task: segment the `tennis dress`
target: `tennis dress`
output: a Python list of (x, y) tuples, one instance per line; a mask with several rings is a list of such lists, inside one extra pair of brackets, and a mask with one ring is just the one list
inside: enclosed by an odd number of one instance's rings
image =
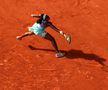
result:
[(41, 24), (36, 22), (30, 27), (28, 27), (28, 30), (34, 32), (34, 34), (44, 37), (46, 37), (44, 36), (48, 33), (44, 30), (47, 26), (47, 22), (42, 22)]

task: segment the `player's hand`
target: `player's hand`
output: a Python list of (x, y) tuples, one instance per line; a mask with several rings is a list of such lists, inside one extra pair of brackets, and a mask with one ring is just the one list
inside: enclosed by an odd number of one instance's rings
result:
[(63, 31), (59, 31), (60, 34), (63, 35), (64, 35), (64, 32)]
[(21, 36), (17, 36), (16, 39), (18, 40), (22, 40), (22, 37)]
[(32, 18), (33, 17), (37, 14), (31, 14)]

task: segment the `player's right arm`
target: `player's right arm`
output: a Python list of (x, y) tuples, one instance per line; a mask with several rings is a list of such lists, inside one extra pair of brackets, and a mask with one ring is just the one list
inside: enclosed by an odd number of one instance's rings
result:
[(65, 33), (61, 30), (59, 29), (54, 25), (50, 22), (47, 24), (54, 30), (64, 36), (65, 36)]

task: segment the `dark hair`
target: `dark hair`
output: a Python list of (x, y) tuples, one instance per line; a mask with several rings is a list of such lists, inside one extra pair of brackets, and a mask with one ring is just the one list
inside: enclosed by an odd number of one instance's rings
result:
[(46, 14), (41, 14), (41, 17), (37, 20), (38, 21), (36, 22), (41, 24), (43, 19), (44, 20), (46, 19), (44, 18), (49, 18), (50, 20), (50, 17)]

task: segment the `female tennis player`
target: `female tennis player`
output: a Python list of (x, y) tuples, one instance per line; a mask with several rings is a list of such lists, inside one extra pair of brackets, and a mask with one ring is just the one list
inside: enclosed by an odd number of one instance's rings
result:
[(56, 44), (56, 42), (52, 35), (50, 35), (47, 31), (46, 33), (45, 28), (50, 27), (54, 30), (59, 33), (65, 37), (68, 43), (72, 42), (71, 41), (71, 40), (70, 36), (65, 34), (64, 32), (60, 30), (56, 27), (50, 22), (50, 17), (46, 14), (33, 14), (30, 16), (35, 17), (39, 19), (30, 27), (28, 27), (28, 29), (29, 31), (24, 33), (24, 34), (21, 35), (16, 37), (17, 40), (20, 40), (24, 37), (34, 35), (38, 35), (44, 38), (45, 39), (50, 41), (55, 49), (56, 53), (55, 56), (58, 57), (62, 57), (66, 54), (61, 52), (58, 50), (57, 42)]

